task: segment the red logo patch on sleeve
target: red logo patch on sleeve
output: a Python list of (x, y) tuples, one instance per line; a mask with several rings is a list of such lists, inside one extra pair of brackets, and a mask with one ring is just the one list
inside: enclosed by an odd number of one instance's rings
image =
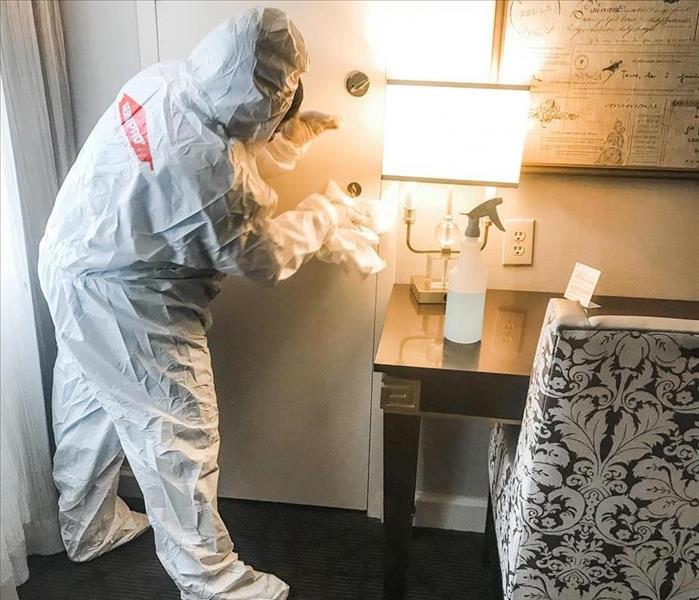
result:
[(134, 152), (139, 160), (149, 165), (150, 170), (153, 170), (153, 161), (150, 147), (148, 137), (147, 123), (145, 109), (128, 95), (124, 94), (118, 105), (120, 121), (125, 134)]

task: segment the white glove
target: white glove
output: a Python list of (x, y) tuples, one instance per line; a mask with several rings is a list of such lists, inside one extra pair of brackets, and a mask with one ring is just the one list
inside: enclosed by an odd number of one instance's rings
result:
[(324, 262), (346, 265), (351, 262), (361, 274), (365, 275), (380, 272), (385, 266), (385, 262), (376, 252), (373, 247), (379, 242), (378, 236), (369, 229), (362, 227), (356, 228), (338, 228), (316, 254), (317, 258)]
[(338, 116), (329, 115), (319, 112), (309, 111), (298, 114), (293, 118), (284, 124), (282, 128), (282, 133), (285, 138), (297, 146), (303, 146), (322, 133), (327, 130), (338, 129), (341, 124), (341, 120)]
[[(377, 234), (385, 233), (394, 228), (397, 212), (396, 204), (383, 199), (379, 201), (351, 197), (345, 193), (335, 181), (331, 180), (326, 187), (325, 196), (332, 202), (338, 213), (349, 212), (348, 218), (351, 222), (367, 227)], [(339, 220), (342, 224), (342, 214)]]
[(331, 202), (337, 213), (337, 226), (316, 254), (317, 258), (322, 261), (337, 264), (346, 264), (351, 263), (363, 274), (371, 274), (381, 271), (385, 266), (385, 261), (379, 257), (373, 247), (379, 243), (378, 235), (371, 229), (372, 219), (365, 206), (361, 206), (357, 201), (344, 193), (336, 182), (330, 181), (325, 191), (325, 197)]
[(330, 180), (325, 189), (324, 196), (330, 201), (337, 212), (338, 218), (338, 227), (343, 228), (352, 228), (356, 226), (362, 226), (371, 228), (371, 216), (365, 209), (365, 207), (360, 205), (357, 200), (344, 193), (340, 187), (334, 180)]

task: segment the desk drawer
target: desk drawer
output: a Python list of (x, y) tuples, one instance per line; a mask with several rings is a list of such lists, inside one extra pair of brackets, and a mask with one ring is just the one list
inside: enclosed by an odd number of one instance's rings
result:
[(381, 393), (381, 407), (384, 411), (391, 412), (411, 414), (417, 414), (420, 410), (420, 380), (415, 380), (405, 379), (384, 375), (382, 380)]

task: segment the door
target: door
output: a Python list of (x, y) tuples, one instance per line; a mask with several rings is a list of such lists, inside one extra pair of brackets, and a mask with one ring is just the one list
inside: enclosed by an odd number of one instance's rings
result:
[[(242, 280), (228, 279), (213, 306), (214, 324), (209, 336), (220, 412), (221, 444), (220, 492), (222, 496), (366, 510), (374, 327), (377, 277), (364, 278), (312, 261), (294, 277), (271, 289)], [(289, 208), (312, 192), (322, 191), (331, 177), (344, 187), (352, 180), (361, 183), (365, 197), (379, 198), (384, 73), (367, 37), (370, 2), (276, 2), (288, 12), (306, 39), (312, 70), (303, 77), (305, 96), (303, 108), (343, 114), (346, 121), (342, 130), (321, 135), (294, 172), (271, 181), (280, 196), (280, 210)], [(158, 0), (155, 5), (154, 33), (160, 60), (185, 58), (201, 37), (218, 23), (248, 7), (276, 3), (258, 2), (187, 2)], [(372, 80), (369, 93), (361, 99), (350, 96), (344, 89), (344, 78), (352, 70), (364, 70)]]

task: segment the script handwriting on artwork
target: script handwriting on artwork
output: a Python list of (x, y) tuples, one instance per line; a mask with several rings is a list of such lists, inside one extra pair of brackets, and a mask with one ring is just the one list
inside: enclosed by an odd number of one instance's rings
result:
[(687, 141), (694, 143), (699, 142), (699, 133), (697, 130), (697, 126), (693, 125), (688, 125), (683, 135), (687, 136)]
[(681, 84), (690, 83), (699, 83), (699, 73), (682, 73), (677, 76)]
[(615, 2), (603, 0), (578, 0), (573, 6), (571, 13), (572, 21), (568, 26), (573, 39), (583, 38), (585, 43), (621, 42), (638, 43), (667, 43), (690, 42), (694, 40), (694, 31), (696, 6), (691, 3), (672, 5), (647, 1), (626, 2)]

